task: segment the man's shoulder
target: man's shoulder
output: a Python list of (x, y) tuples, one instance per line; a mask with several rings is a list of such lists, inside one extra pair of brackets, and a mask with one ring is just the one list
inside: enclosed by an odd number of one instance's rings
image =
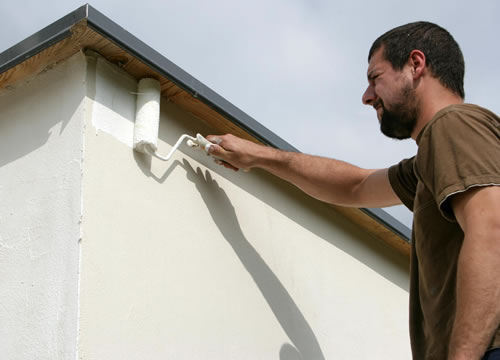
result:
[(460, 119), (465, 120), (469, 118), (478, 119), (482, 119), (486, 118), (500, 123), (500, 119), (495, 113), (488, 109), (475, 104), (463, 103), (465, 104), (456, 104), (450, 105), (442, 109), (436, 113), (432, 119), (429, 124), (431, 125), (441, 121), (448, 119)]
[(423, 129), (419, 137), (419, 146), (423, 139), (433, 136), (443, 136), (448, 137), (452, 134), (456, 136), (457, 134), (462, 133), (466, 136), (471, 129), (478, 126), (488, 128), (496, 132), (500, 132), (500, 118), (493, 112), (483, 107), (473, 104), (455, 104), (446, 107), (437, 112), (431, 120)]

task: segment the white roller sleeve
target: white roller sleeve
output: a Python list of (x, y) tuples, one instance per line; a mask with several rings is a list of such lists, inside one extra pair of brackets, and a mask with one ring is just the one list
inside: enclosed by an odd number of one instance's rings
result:
[(157, 142), (159, 127), (160, 99), (161, 97), (160, 84), (158, 80), (150, 78), (144, 78), (139, 81), (138, 85), (138, 89), (135, 124), (134, 129), (134, 140), (133, 145), (135, 150), (152, 155), (157, 149)]

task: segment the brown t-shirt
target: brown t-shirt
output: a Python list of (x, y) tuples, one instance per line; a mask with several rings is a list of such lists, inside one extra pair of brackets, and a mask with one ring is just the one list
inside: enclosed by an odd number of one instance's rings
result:
[[(401, 200), (414, 214), (412, 234), (410, 295), (410, 336), (414, 360), (442, 360), (447, 358), (450, 337), (455, 315), (457, 261), (464, 235), (454, 216), (449, 199), (455, 194), (476, 186), (500, 185), (500, 119), (494, 113), (473, 104), (453, 105), (439, 111), (423, 129), (417, 138), (418, 150), (416, 156), (402, 161), (389, 169), (389, 180), (394, 190)], [(490, 347), (500, 347), (500, 327), (491, 342)]]

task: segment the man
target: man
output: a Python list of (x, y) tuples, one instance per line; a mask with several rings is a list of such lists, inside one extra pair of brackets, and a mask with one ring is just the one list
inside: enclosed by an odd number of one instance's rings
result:
[(414, 359), (461, 360), (500, 359), (500, 185), (500, 119), (492, 112), (474, 105), (464, 104), (464, 61), (459, 46), (448, 32), (435, 24), (418, 22), (396, 28), (377, 38), (369, 52), (368, 87), (363, 96), (363, 103), (375, 107), (383, 134), (398, 139), (412, 138), (418, 145), (417, 155), (387, 169), (369, 170), (360, 168), (341, 161), (297, 153), (286, 152), (255, 144), (230, 135), (208, 137), (214, 144), (208, 151), (221, 160), (220, 164), (233, 169), (262, 168), (294, 184), (310, 195), (333, 204), (360, 207), (384, 207), (402, 203), (415, 213), (412, 235), (410, 305), (410, 336)]

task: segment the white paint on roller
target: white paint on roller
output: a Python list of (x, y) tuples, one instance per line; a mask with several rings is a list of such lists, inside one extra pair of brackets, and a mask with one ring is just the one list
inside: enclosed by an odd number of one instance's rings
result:
[(139, 81), (137, 93), (136, 113), (133, 146), (135, 150), (155, 157), (164, 161), (168, 161), (183, 141), (187, 139), (188, 146), (197, 147), (207, 152), (211, 143), (200, 134), (197, 134), (196, 138), (186, 134), (181, 135), (175, 144), (171, 149), (167, 156), (163, 156), (157, 153), (157, 145), (159, 126), (161, 91), (160, 84), (158, 80), (150, 78), (144, 78)]
[(160, 105), (161, 93), (160, 84), (158, 80), (150, 78), (144, 78), (139, 81), (137, 92), (136, 112), (133, 147), (137, 151), (148, 154), (154, 154), (157, 149), (157, 143), (159, 124)]
[(94, 53), (89, 56), (96, 57), (95, 76), (95, 91), (92, 109), (92, 124), (97, 132), (104, 131), (130, 147), (140, 152), (154, 156), (165, 161), (169, 159), (184, 139), (188, 139), (187, 144), (192, 147), (197, 147), (207, 152), (211, 143), (198, 133), (196, 138), (188, 135), (182, 135), (166, 157), (157, 153), (157, 145), (159, 128), (161, 93), (159, 80), (148, 78), (141, 79), (139, 83), (131, 76)]

